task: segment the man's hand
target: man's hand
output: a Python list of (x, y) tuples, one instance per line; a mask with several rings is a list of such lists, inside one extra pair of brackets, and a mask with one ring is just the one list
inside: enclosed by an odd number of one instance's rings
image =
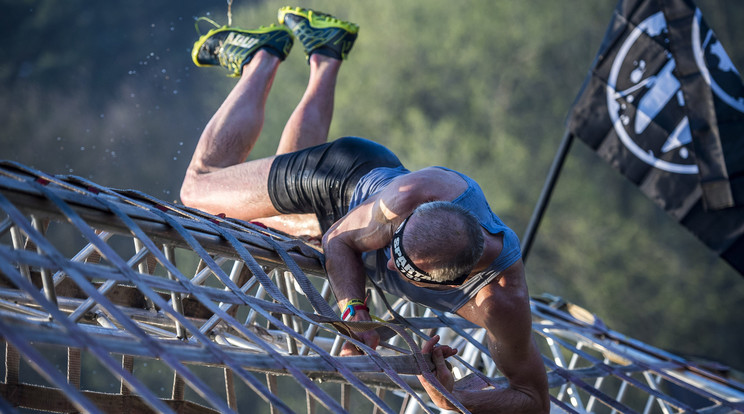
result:
[[(380, 341), (379, 333), (375, 330), (369, 330), (362, 332), (355, 332), (360, 341), (364, 343), (372, 349), (376, 349)], [(363, 354), (352, 342), (345, 342), (340, 352), (340, 356), (344, 356), (363, 355)], [(355, 315), (348, 319), (348, 321), (372, 321), (371, 317), (367, 311), (361, 309), (356, 311)]]
[[(380, 338), (378, 332), (374, 330), (369, 330), (361, 333), (357, 333), (358, 338), (368, 346), (373, 349), (376, 349), (380, 342)], [(354, 344), (350, 342), (346, 342), (343, 346), (340, 352), (340, 356), (344, 356), (363, 355), (363, 354)]]
[[(456, 355), (458, 351), (446, 345), (437, 346), (440, 336), (436, 335), (426, 342), (422, 348), (422, 353), (426, 354), (430, 352), (435, 368), (433, 372), (444, 388), (451, 392), (454, 387), (454, 378), (446, 363), (445, 359), (451, 356)], [(453, 410), (457, 409), (422, 375), (418, 375), (419, 380), (433, 402), (440, 408)]]

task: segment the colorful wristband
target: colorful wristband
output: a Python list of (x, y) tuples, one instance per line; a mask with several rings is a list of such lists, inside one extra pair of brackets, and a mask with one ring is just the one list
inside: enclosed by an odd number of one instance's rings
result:
[(369, 309), (362, 300), (358, 299), (353, 299), (348, 302), (344, 311), (342, 315), (342, 320), (347, 320), (347, 317), (353, 317), (356, 313), (357, 310), (364, 310), (369, 312)]

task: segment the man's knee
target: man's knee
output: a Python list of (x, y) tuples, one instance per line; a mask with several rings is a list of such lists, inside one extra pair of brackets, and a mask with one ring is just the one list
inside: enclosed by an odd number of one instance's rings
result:
[(197, 182), (197, 174), (189, 169), (186, 174), (181, 185), (180, 192), (180, 199), (183, 204), (187, 206), (196, 208), (199, 201), (199, 197), (197, 189), (198, 187)]

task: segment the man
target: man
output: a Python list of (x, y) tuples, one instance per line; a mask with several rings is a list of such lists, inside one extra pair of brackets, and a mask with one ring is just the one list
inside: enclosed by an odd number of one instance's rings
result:
[[(245, 220), (257, 220), (293, 234), (322, 233), (327, 273), (344, 319), (358, 321), (372, 320), (363, 301), (368, 266), (371, 281), (389, 292), (444, 311), (454, 312), (487, 330), (491, 356), (511, 384), (507, 389), (455, 390), (454, 394), (471, 412), (548, 412), (549, 406), (546, 375), (540, 355), (532, 339), (530, 305), (517, 236), (492, 213), (480, 188), (471, 178), (439, 166), (411, 172), (404, 168), (396, 156), (383, 146), (362, 138), (348, 137), (326, 143), (332, 116), (337, 75), (358, 34), (358, 26), (312, 10), (286, 7), (279, 10), (279, 24), (252, 31), (223, 27), (212, 30), (196, 42), (192, 56), (198, 66), (222, 66), (241, 78), (203, 131), (182, 185), (181, 199), (187, 205)], [(296, 37), (305, 49), (310, 69), (307, 90), (285, 126), (275, 156), (244, 162), (256, 142), (263, 124), (265, 103), (279, 65), (290, 51)], [(446, 346), (436, 346), (439, 337), (432, 338), (422, 349), (433, 354), (438, 379), (451, 390), (452, 376), (443, 361), (456, 351)], [(442, 408), (453, 408), (423, 377), (419, 377), (433, 401)], [(359, 333), (360, 340), (374, 349), (380, 342), (376, 331)], [(358, 349), (346, 343), (341, 355), (358, 354)]]

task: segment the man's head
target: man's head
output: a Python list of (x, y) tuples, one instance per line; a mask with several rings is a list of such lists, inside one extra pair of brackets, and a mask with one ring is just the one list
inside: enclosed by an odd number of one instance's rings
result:
[(410, 279), (421, 282), (458, 285), (465, 280), (482, 255), (484, 247), (484, 237), (477, 218), (471, 213), (456, 204), (444, 201), (435, 201), (420, 205), (399, 227), (394, 234), (392, 244), (392, 259), (399, 272)]

